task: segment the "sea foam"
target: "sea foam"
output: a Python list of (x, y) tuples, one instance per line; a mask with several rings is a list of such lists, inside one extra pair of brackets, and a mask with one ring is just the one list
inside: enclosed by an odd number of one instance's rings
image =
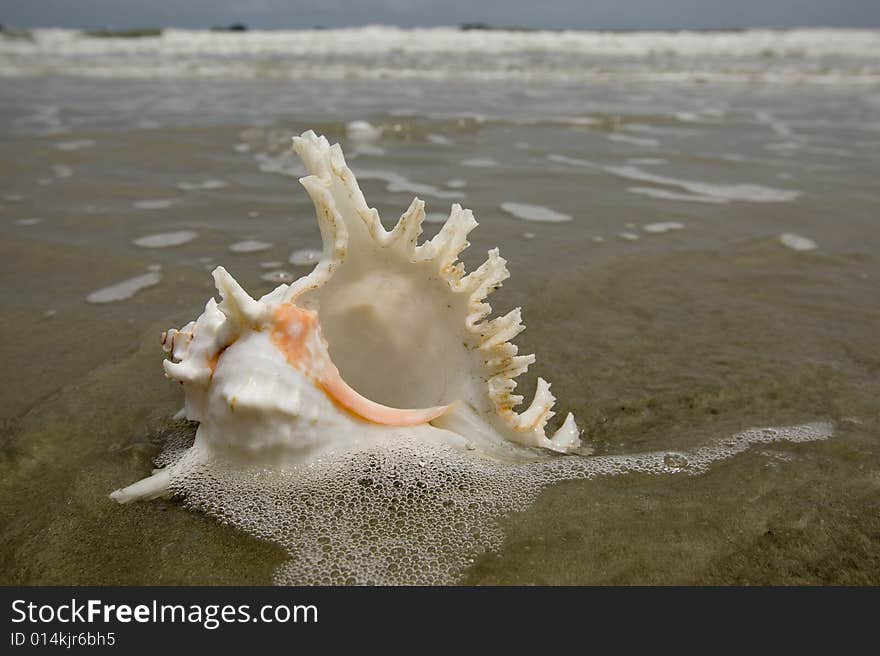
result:
[[(31, 31), (28, 39), (0, 38), (0, 76), (36, 76), (48, 71), (57, 76), (110, 78), (315, 79), (371, 79), (500, 80), (529, 81), (537, 79), (570, 82), (615, 79), (660, 81), (698, 81), (771, 82), (775, 85), (807, 82), (876, 84), (880, 73), (880, 31), (847, 29), (746, 30), (737, 32), (630, 32), (466, 30), (447, 28), (369, 27), (323, 30), (251, 30), (240, 33), (166, 29), (158, 37), (145, 39), (93, 38), (75, 30), (41, 29)], [(56, 132), (64, 126), (50, 125)]]
[(145, 248), (162, 248), (182, 245), (191, 241), (196, 238), (197, 232), (184, 230), (150, 235), (133, 240), (135, 245)]
[(573, 220), (571, 215), (559, 212), (543, 206), (514, 202), (505, 202), (500, 205), (501, 209), (519, 219), (538, 222), (565, 222)]
[(142, 289), (158, 284), (161, 280), (161, 273), (152, 271), (143, 275), (131, 278), (93, 292), (86, 297), (87, 302), (100, 304), (125, 300), (132, 297), (136, 293)]
[(255, 240), (243, 240), (229, 245), (228, 250), (234, 253), (250, 253), (259, 252), (271, 249), (274, 245), (272, 243)]
[(645, 171), (635, 166), (628, 165), (624, 166), (603, 166), (605, 171), (622, 178), (681, 188), (690, 193), (705, 198), (716, 198), (728, 201), (743, 201), (761, 203), (788, 202), (794, 200), (800, 196), (800, 191), (781, 189), (751, 184), (716, 184), (682, 179), (659, 175)]
[(499, 520), (513, 512), (525, 510), (545, 487), (562, 481), (587, 480), (628, 475), (689, 476), (705, 474), (718, 461), (731, 458), (755, 446), (784, 442), (803, 443), (827, 439), (833, 435), (833, 426), (826, 421), (793, 426), (749, 429), (686, 451), (662, 451), (606, 456), (543, 456), (533, 451), (502, 461), (475, 452), (459, 450), (439, 442), (400, 435), (362, 451), (332, 454), (313, 463), (281, 471), (230, 465), (198, 446), (188, 449), (190, 439), (181, 434), (170, 441), (156, 465), (169, 467), (172, 488), (190, 507), (197, 508), (256, 537), (280, 545), (290, 558), (274, 574), (275, 584), (320, 585), (356, 584), (391, 585), (412, 584), (431, 585), (456, 583), (480, 554), (500, 548), (505, 537)]

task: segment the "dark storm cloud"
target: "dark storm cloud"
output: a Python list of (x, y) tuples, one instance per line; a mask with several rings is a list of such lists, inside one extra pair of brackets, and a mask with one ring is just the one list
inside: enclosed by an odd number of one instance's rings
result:
[(391, 24), (403, 26), (457, 25), (466, 22), (482, 22), (497, 26), (517, 26), (537, 28), (621, 29), (678, 29), (819, 26), (880, 27), (880, 2), (876, 0), (736, 0), (559, 0), (541, 3), (533, 0), (509, 0), (505, 2), (462, 0), (365, 0), (360, 2), (337, 0), (56, 0), (0, 0), (0, 24), (23, 27), (46, 26), (79, 27), (111, 26), (118, 27), (172, 26), (197, 28), (241, 22), (256, 28), (298, 28), (320, 26), (334, 27), (370, 24)]

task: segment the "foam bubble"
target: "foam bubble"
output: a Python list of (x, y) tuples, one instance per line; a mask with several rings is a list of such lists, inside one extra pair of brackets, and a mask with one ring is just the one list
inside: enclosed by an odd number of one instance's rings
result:
[(382, 135), (382, 129), (367, 122), (362, 120), (350, 121), (346, 126), (346, 133), (349, 139), (360, 141), (374, 141), (379, 139)]
[(214, 179), (211, 179), (199, 182), (182, 182), (177, 185), (178, 188), (185, 191), (212, 190), (223, 188), (228, 185), (225, 181)]
[(161, 280), (161, 274), (157, 272), (150, 272), (146, 274), (128, 279), (115, 284), (90, 293), (85, 299), (91, 303), (106, 303), (120, 301), (130, 298), (141, 289), (158, 284)]
[(559, 163), (575, 166), (586, 167), (591, 168), (598, 167), (598, 165), (590, 161), (559, 154), (552, 153), (547, 155), (547, 159)]
[(621, 239), (628, 241), (634, 241), (640, 239), (640, 235), (636, 233), (632, 232), (624, 231), (626, 232), (620, 232), (617, 236)]
[(427, 223), (431, 223), (442, 224), (446, 222), (450, 215), (440, 212), (430, 212), (426, 213), (424, 221)]
[(258, 153), (253, 157), (257, 162), (260, 171), (278, 174), (298, 178), (302, 177), (308, 173), (300, 159), (289, 151), (284, 151), (279, 154), (273, 155), (266, 153)]
[(178, 434), (171, 438), (156, 464), (170, 467), (172, 490), (184, 498), (185, 503), (256, 537), (282, 546), (290, 559), (274, 573), (275, 584), (377, 584), (448, 584), (456, 582), (480, 553), (498, 549), (505, 538), (498, 520), (510, 513), (526, 509), (546, 486), (569, 480), (585, 480), (633, 474), (662, 475), (702, 475), (716, 462), (737, 455), (753, 446), (785, 442), (802, 443), (827, 439), (834, 435), (831, 423), (819, 422), (795, 426), (750, 429), (687, 451), (662, 451), (610, 456), (543, 456), (530, 449), (502, 461), (472, 451), (458, 450), (439, 441), (399, 434), (367, 450), (329, 455), (313, 463), (280, 471), (259, 467), (241, 468), (207, 452), (200, 444), (188, 450), (186, 436)]
[(93, 147), (96, 145), (96, 141), (91, 139), (81, 139), (77, 140), (73, 140), (56, 143), (54, 148), (64, 151), (74, 151)]
[(449, 146), (455, 144), (452, 140), (445, 136), (440, 134), (430, 133), (426, 135), (426, 140), (430, 143), (437, 145)]
[(808, 238), (791, 233), (785, 233), (779, 236), (780, 243), (788, 248), (797, 251), (811, 251), (819, 248), (816, 242)]
[(658, 165), (667, 163), (669, 160), (662, 158), (645, 157), (643, 158), (630, 158), (625, 161), (629, 164), (640, 165)]
[(23, 218), (14, 221), (14, 224), (20, 226), (30, 226), (35, 225), (42, 222), (44, 220), (41, 218)]
[(178, 246), (189, 242), (196, 238), (197, 233), (193, 231), (188, 231), (184, 230), (150, 235), (133, 240), (134, 245), (146, 248), (161, 248)]
[(571, 216), (542, 206), (512, 202), (505, 202), (500, 205), (501, 209), (519, 219), (538, 222), (564, 222), (572, 220)]
[(655, 147), (659, 145), (658, 140), (652, 138), (638, 137), (625, 134), (615, 133), (606, 135), (608, 140), (621, 143), (625, 143), (630, 145), (648, 147)]
[(316, 249), (300, 249), (295, 251), (289, 256), (288, 261), (295, 266), (310, 266), (315, 264), (320, 260), (322, 252)]
[(134, 208), (151, 210), (168, 208), (177, 202), (175, 199), (153, 199), (151, 200), (145, 200), (135, 201), (131, 204)]
[(723, 204), (728, 201), (724, 198), (679, 192), (653, 187), (630, 187), (626, 190), (632, 193), (643, 195), (657, 199), (679, 201), (719, 204)]
[(231, 244), (228, 248), (229, 251), (235, 253), (250, 253), (259, 252), (271, 249), (274, 245), (272, 243), (255, 240), (244, 240)]
[(259, 277), (263, 280), (274, 283), (291, 283), (295, 278), (294, 274), (281, 270), (275, 270), (264, 273)]
[(458, 178), (454, 179), (451, 179), (446, 182), (446, 186), (450, 188), (458, 189), (463, 188), (467, 186), (467, 181), (463, 179)]
[(52, 170), (55, 177), (61, 179), (65, 179), (71, 177), (75, 171), (71, 167), (64, 165), (52, 165)]
[(677, 222), (658, 222), (642, 225), (642, 231), (652, 234), (659, 234), (675, 230), (680, 230), (684, 228), (684, 224)]
[(472, 158), (461, 161), (461, 166), (483, 168), (499, 166), (498, 162), (491, 158)]
[(449, 198), (458, 199), (462, 198), (462, 192), (442, 190), (432, 185), (413, 181), (393, 171), (382, 170), (358, 169), (356, 177), (360, 180), (380, 180), (386, 182), (386, 190), (390, 192), (403, 192), (431, 196), (439, 198)]
[(747, 184), (715, 184), (681, 179), (658, 175), (642, 170), (634, 166), (626, 166), (608, 166), (602, 167), (608, 172), (622, 178), (681, 188), (690, 193), (705, 197), (709, 197), (732, 201), (764, 202), (789, 202), (800, 196), (800, 191), (779, 189), (759, 185)]

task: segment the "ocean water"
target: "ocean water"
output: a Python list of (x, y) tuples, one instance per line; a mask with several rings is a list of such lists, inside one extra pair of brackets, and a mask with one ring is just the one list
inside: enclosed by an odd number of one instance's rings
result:
[(105, 495), (144, 476), (180, 424), (170, 419), (181, 406), (182, 392), (162, 375), (158, 335), (193, 318), (213, 291), (209, 270), (221, 263), (255, 295), (308, 272), (320, 241), (311, 203), (296, 179), (305, 172), (289, 148), (290, 137), (310, 128), (340, 142), (368, 200), (390, 227), (416, 194), (427, 202), (426, 237), (433, 236), (453, 202), (472, 208), (479, 224), (462, 259), (472, 269), (497, 245), (513, 275), (492, 299), (497, 312), (521, 305), (527, 330), (516, 341), (539, 358), (522, 384), (527, 398), (538, 374), (552, 381), (560, 410), (574, 410), (595, 458), (622, 458), (669, 452), (693, 453), (747, 428), (831, 422), (834, 436), (818, 441), (757, 443), (698, 472), (663, 470), (555, 482), (501, 519), (491, 550), (474, 554), (458, 580), (470, 583), (878, 583), (880, 579), (880, 286), (880, 31), (813, 30), (706, 33), (608, 33), (371, 29), (229, 34), (172, 30), (148, 38), (97, 38), (59, 29), (0, 36), (0, 262), (2, 357), (7, 380), (0, 390), (0, 583), (265, 583), (285, 560), (281, 549), (170, 500), (120, 507)]

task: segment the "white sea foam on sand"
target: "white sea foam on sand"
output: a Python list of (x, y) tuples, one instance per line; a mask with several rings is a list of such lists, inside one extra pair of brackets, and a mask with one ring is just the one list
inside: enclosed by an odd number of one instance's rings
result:
[(272, 248), (273, 247), (272, 243), (255, 240), (245, 240), (231, 244), (228, 248), (228, 250), (235, 253), (251, 253), (264, 251)]
[(20, 194), (14, 193), (10, 193), (3, 196), (3, 200), (11, 202), (18, 202), (23, 200), (24, 196)]
[(638, 165), (657, 165), (664, 164), (668, 162), (668, 160), (663, 158), (656, 158), (646, 157), (644, 158), (630, 158), (625, 161), (629, 164)]
[(426, 135), (426, 140), (430, 143), (437, 145), (445, 145), (443, 146), (453, 145), (453, 141), (447, 137), (440, 134), (430, 133)]
[(640, 235), (636, 233), (632, 232), (622, 232), (618, 233), (618, 237), (624, 240), (629, 241), (634, 241), (640, 239)]
[(366, 121), (359, 120), (349, 122), (346, 126), (346, 134), (348, 138), (357, 141), (374, 141), (379, 139), (382, 135), (382, 128), (373, 125)]
[(297, 156), (289, 151), (283, 151), (281, 154), (273, 155), (266, 153), (258, 153), (253, 156), (257, 162), (259, 170), (264, 172), (275, 173), (292, 177), (299, 178), (307, 174), (307, 172), (304, 166)]
[(161, 233), (145, 236), (134, 240), (133, 243), (138, 246), (146, 248), (160, 248), (178, 246), (192, 241), (198, 234), (193, 231), (174, 231), (176, 232)]
[(143, 275), (131, 278), (91, 293), (85, 299), (91, 303), (106, 303), (124, 300), (132, 297), (136, 292), (147, 287), (157, 284), (161, 281), (161, 274), (158, 272), (150, 272)]
[(680, 230), (685, 227), (683, 223), (677, 222), (658, 222), (642, 225), (642, 231), (652, 234), (659, 234), (675, 230)]
[(552, 153), (547, 155), (547, 159), (555, 162), (574, 166), (578, 166), (592, 168), (598, 167), (598, 165), (590, 161), (559, 154)]
[(293, 281), (295, 277), (292, 273), (281, 270), (275, 270), (263, 274), (259, 277), (263, 280), (275, 283), (288, 283)]
[(270, 261), (266, 262), (261, 262), (260, 267), (264, 269), (278, 269), (283, 266), (283, 263), (279, 261)]
[(14, 221), (15, 225), (22, 226), (30, 226), (35, 225), (43, 221), (41, 218), (25, 218)]
[(442, 190), (434, 186), (413, 181), (393, 171), (381, 170), (357, 169), (357, 176), (358, 180), (380, 180), (386, 182), (386, 190), (390, 192), (402, 192), (444, 198), (454, 198), (458, 199), (462, 198), (462, 193), (458, 191)]
[(797, 198), (801, 192), (794, 190), (778, 189), (759, 185), (745, 184), (715, 184), (681, 179), (657, 175), (633, 166), (604, 166), (607, 172), (622, 178), (682, 188), (686, 191), (699, 196), (717, 198), (732, 201), (767, 202), (788, 202)]
[(607, 135), (606, 134), (608, 140), (637, 146), (650, 147), (655, 147), (659, 145), (659, 143), (656, 139), (641, 137), (635, 137), (630, 135), (617, 133), (612, 133)]
[(461, 161), (461, 166), (481, 168), (495, 167), (499, 165), (497, 161), (491, 158), (472, 158)]
[(564, 222), (572, 220), (571, 216), (542, 206), (512, 202), (505, 202), (500, 205), (501, 209), (517, 218), (524, 220), (540, 222)]
[(654, 198), (666, 200), (707, 203), (722, 204), (728, 202), (724, 199), (711, 196), (706, 196), (672, 191), (665, 189), (650, 187), (629, 187), (627, 191), (638, 194), (648, 196)]
[(73, 151), (96, 146), (96, 141), (89, 139), (81, 139), (79, 140), (73, 140), (56, 143), (54, 148), (64, 151)]
[(548, 154), (547, 158), (555, 162), (595, 169), (601, 169), (621, 178), (680, 188), (685, 190), (688, 194), (650, 187), (630, 187), (628, 191), (661, 199), (716, 203), (722, 203), (730, 201), (769, 202), (791, 202), (801, 195), (799, 190), (779, 189), (760, 185), (746, 184), (717, 184), (681, 179), (658, 175), (629, 164), (623, 166), (605, 165), (557, 154)]
[(289, 257), (289, 262), (296, 266), (308, 266), (317, 263), (320, 259), (322, 252), (316, 249), (301, 249), (293, 252)]
[(785, 246), (796, 251), (811, 251), (819, 248), (816, 242), (808, 238), (792, 233), (785, 233), (779, 236), (780, 243)]
[(451, 179), (446, 182), (446, 186), (450, 188), (458, 189), (463, 188), (467, 186), (467, 181), (463, 179), (458, 178), (454, 179)]
[(200, 182), (182, 182), (177, 185), (178, 188), (185, 191), (212, 190), (226, 187), (227, 183), (221, 180), (210, 179)]
[(154, 199), (152, 200), (146, 200), (134, 201), (132, 204), (133, 207), (139, 209), (146, 209), (150, 210), (157, 209), (164, 209), (171, 206), (177, 202), (175, 199)]
[(425, 214), (425, 219), (424, 219), (426, 223), (435, 223), (440, 224), (445, 223), (449, 216), (450, 215), (440, 212), (430, 212)]

